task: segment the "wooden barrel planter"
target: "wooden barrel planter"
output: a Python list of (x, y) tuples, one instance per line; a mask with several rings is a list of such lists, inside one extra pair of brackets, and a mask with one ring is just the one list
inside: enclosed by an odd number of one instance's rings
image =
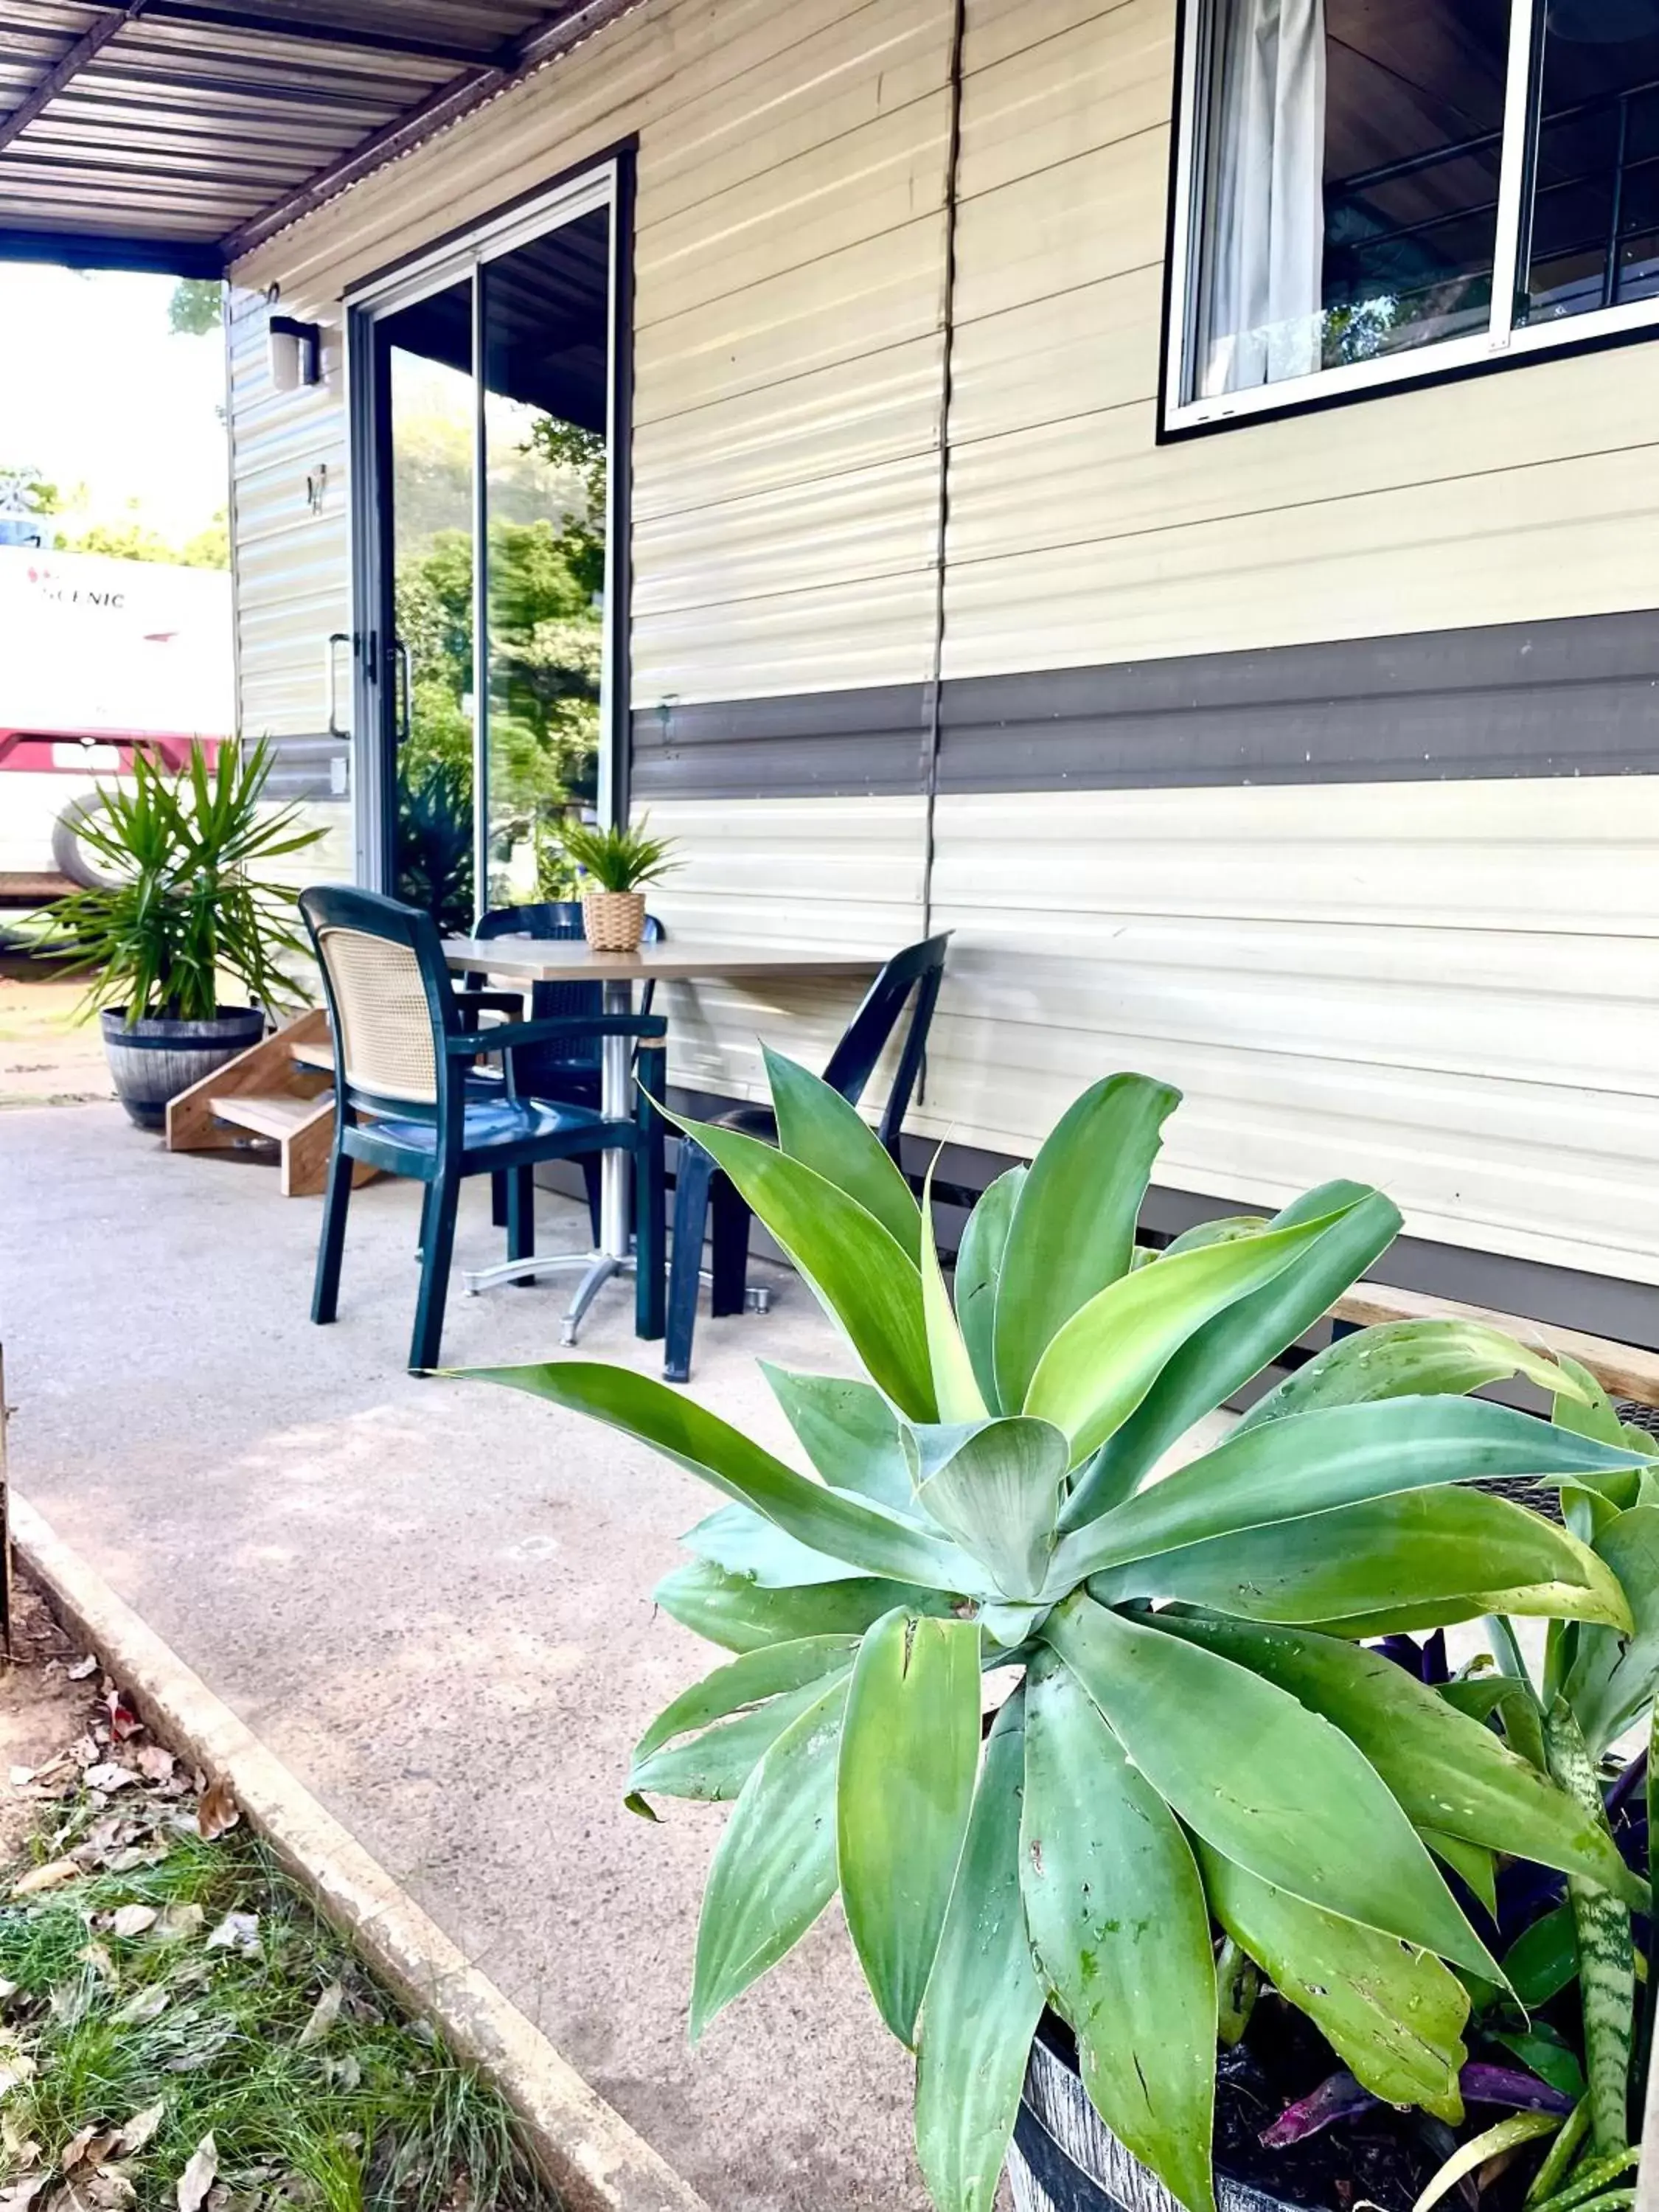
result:
[(130, 1120), (142, 1130), (163, 1130), (169, 1100), (258, 1042), (264, 1036), (266, 1017), (259, 1008), (221, 1008), (214, 1019), (191, 1021), (158, 1016), (142, 1017), (131, 1027), (126, 1026), (125, 1008), (106, 1008), (100, 1016), (102, 1036), (115, 1089)]

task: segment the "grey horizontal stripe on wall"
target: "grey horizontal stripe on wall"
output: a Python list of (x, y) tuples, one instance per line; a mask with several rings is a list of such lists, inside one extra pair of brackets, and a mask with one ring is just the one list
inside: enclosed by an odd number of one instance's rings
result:
[[(945, 793), (1644, 774), (1659, 773), (1659, 612), (1644, 612), (951, 680), (942, 685), (939, 789)], [(919, 684), (639, 711), (634, 715), (635, 787), (641, 797), (843, 796), (924, 791), (928, 686)]]

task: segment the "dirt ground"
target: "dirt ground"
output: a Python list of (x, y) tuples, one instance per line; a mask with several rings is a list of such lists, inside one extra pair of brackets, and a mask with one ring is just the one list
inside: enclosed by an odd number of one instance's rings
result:
[(84, 982), (68, 979), (48, 964), (0, 952), (0, 1109), (106, 1100), (113, 1095), (97, 1022), (76, 1023), (72, 1016), (83, 994)]
[(85, 1731), (95, 1707), (96, 1672), (91, 1668), (77, 1680), (69, 1672), (82, 1657), (51, 1615), (37, 1592), (20, 1577), (14, 1581), (13, 1660), (9, 1666), (0, 1662), (0, 1766), (9, 1771), (0, 1790), (0, 1867), (16, 1860), (39, 1818), (39, 1807), (12, 1772), (40, 1769), (67, 1751)]

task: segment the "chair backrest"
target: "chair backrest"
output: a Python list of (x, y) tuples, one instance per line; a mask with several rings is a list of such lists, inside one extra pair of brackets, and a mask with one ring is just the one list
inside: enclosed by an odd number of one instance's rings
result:
[(897, 1025), (908, 1000), (915, 1000), (895, 1078), (878, 1126), (881, 1142), (896, 1160), (898, 1141), (920, 1072), (944, 970), (950, 935), (948, 932), (906, 948), (886, 961), (835, 1048), (823, 1072), (823, 1080), (854, 1104), (859, 1102)]
[[(479, 939), (512, 936), (580, 940), (585, 933), (580, 900), (542, 902), (487, 910), (471, 933)], [(516, 1057), (517, 1080), (523, 1094), (536, 1096), (538, 1079), (548, 1083), (573, 1071), (597, 1071), (600, 1063), (601, 1041), (589, 1037), (526, 1048)], [(537, 982), (532, 989), (531, 1018), (597, 1017), (603, 1010), (603, 990), (598, 984)], [(659, 921), (647, 915), (642, 933), (645, 943), (660, 942), (665, 933)], [(640, 1011), (649, 1013), (653, 987), (647, 985)]]
[(450, 1091), (450, 1064), (441, 1040), (461, 1027), (437, 928), (425, 910), (351, 886), (328, 885), (307, 889), (298, 902), (321, 969), (335, 1040), (341, 1095), (349, 1105), (391, 1106), (423, 1121), (441, 1118)]

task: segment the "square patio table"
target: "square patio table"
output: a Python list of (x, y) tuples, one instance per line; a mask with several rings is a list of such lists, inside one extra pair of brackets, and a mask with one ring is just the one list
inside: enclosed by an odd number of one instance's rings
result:
[[(641, 945), (630, 954), (598, 952), (584, 940), (538, 938), (527, 935), (446, 940), (442, 951), (450, 969), (515, 983), (599, 983), (605, 1013), (628, 1014), (633, 1008), (635, 985), (654, 981), (776, 981), (871, 979), (881, 965), (878, 956), (845, 952), (745, 947), (684, 939)], [(600, 1289), (612, 1277), (632, 1271), (634, 1265), (629, 1215), (628, 1163), (622, 1152), (611, 1147), (601, 1154), (600, 1235), (597, 1249), (552, 1254), (462, 1273), (468, 1294), (545, 1273), (580, 1268), (582, 1276), (562, 1324), (562, 1342), (573, 1346), (583, 1318)], [(630, 1109), (631, 1042), (626, 1036), (601, 1039), (601, 1110), (607, 1118), (624, 1118)]]

